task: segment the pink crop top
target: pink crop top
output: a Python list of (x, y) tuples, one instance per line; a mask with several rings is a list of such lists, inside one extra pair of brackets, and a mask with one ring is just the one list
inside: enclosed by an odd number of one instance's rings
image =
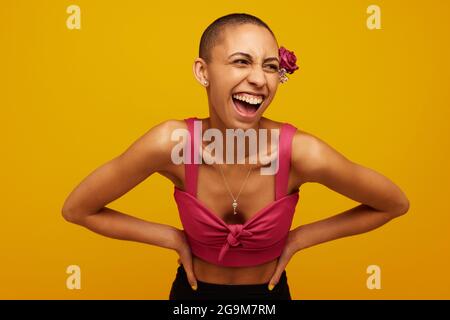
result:
[[(174, 191), (174, 197), (179, 211), (180, 219), (193, 255), (213, 264), (230, 267), (241, 267), (258, 265), (272, 260), (280, 256), (284, 247), (291, 226), (294, 213), (299, 197), (299, 192), (287, 194), (291, 154), (291, 145), (293, 136), (297, 128), (285, 122), (281, 128), (279, 138), (279, 166), (275, 178), (275, 190), (276, 200), (258, 211), (247, 221), (243, 224), (227, 224), (218, 216), (197, 199), (197, 176), (199, 164), (193, 162), (185, 163), (185, 192), (175, 186)], [(194, 156), (194, 146), (190, 137), (194, 137), (194, 123), (195, 117), (185, 119), (190, 135), (187, 140), (191, 148), (191, 160)]]

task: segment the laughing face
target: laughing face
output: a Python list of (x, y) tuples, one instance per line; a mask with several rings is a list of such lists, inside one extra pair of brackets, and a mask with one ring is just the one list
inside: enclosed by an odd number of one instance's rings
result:
[(202, 58), (197, 58), (194, 63), (194, 72), (197, 78), (201, 82), (206, 79), (210, 82), (207, 88), (211, 119), (219, 122), (227, 128), (239, 128), (246, 129), (256, 126), (265, 110), (274, 98), (279, 82), (279, 65), (278, 44), (270, 31), (263, 27), (252, 24), (242, 24), (244, 25), (229, 26), (222, 32), (222, 36), (218, 44), (211, 50), (211, 60), (208, 65)]

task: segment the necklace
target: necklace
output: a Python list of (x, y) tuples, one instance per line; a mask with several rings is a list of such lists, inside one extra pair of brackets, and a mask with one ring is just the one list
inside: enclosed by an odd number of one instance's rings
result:
[[(227, 189), (230, 195), (233, 200), (232, 205), (233, 210), (233, 214), (235, 215), (239, 212), (236, 211), (238, 205), (237, 201), (241, 192), (243, 189), (253, 168), (253, 167), (250, 168), (245, 179), (245, 180), (241, 186), (241, 188), (236, 198), (234, 196), (229, 187), (221, 167), (219, 165), (219, 169), (221, 173), (223, 179), (225, 183)], [(210, 121), (208, 118), (208, 129), (211, 128)], [(258, 124), (258, 131), (259, 129), (259, 122)], [(202, 146), (202, 151), (203, 149), (203, 144)]]
[(241, 188), (236, 198), (234, 196), (230, 189), (226, 180), (223, 172), (221, 167), (219, 166), (220, 171), (226, 186), (229, 193), (233, 200), (232, 206), (233, 208), (233, 214), (236, 215), (237, 213), (236, 209), (237, 209), (238, 204), (237, 201), (241, 192), (247, 181), (251, 171), (252, 171), (253, 168), (251, 167), (248, 172), (246, 177), (245, 180), (241, 186)]

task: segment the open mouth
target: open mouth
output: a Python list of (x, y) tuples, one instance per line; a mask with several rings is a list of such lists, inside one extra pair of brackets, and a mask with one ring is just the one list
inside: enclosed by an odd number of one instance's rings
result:
[(239, 113), (245, 116), (252, 116), (257, 112), (259, 108), (262, 104), (262, 102), (257, 104), (252, 104), (245, 101), (240, 100), (233, 97), (232, 98), (233, 102), (235, 106), (235, 107)]

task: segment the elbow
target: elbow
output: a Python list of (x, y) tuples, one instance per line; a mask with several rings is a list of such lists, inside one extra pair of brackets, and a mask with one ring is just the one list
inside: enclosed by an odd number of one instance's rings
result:
[(80, 224), (80, 215), (76, 213), (76, 211), (72, 209), (64, 207), (63, 207), (61, 211), (63, 218), (68, 222), (76, 224)]
[(404, 197), (402, 200), (397, 203), (395, 207), (391, 212), (394, 218), (397, 217), (404, 215), (409, 211), (410, 207), (410, 203), (408, 199), (409, 198)]

